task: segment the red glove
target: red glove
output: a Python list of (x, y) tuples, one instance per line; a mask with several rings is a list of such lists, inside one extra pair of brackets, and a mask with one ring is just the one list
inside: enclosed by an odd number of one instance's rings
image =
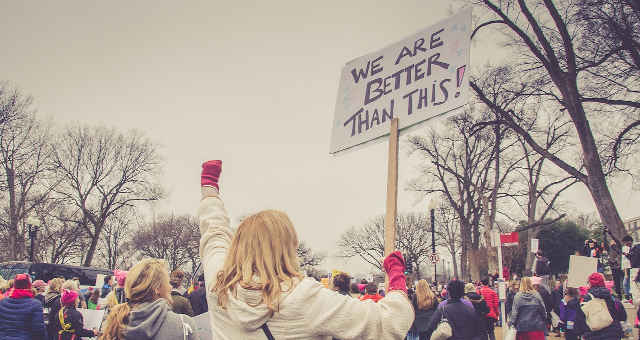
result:
[(389, 291), (396, 290), (400, 290), (407, 293), (406, 278), (404, 274), (405, 266), (405, 262), (402, 255), (400, 251), (394, 251), (387, 256), (384, 261), (383, 265), (389, 279), (388, 289)]
[(201, 186), (210, 186), (214, 187), (219, 190), (218, 180), (220, 176), (222, 165), (222, 160), (211, 160), (202, 164), (201, 182)]

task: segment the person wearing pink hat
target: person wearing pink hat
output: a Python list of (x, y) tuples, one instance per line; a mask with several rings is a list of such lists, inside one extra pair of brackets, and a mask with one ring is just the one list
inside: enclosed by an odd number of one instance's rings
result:
[(73, 290), (64, 289), (61, 298), (61, 307), (52, 320), (54, 321), (58, 337), (58, 340), (75, 340), (81, 337), (93, 337), (99, 334), (96, 330), (90, 330), (84, 329), (83, 317), (81, 313), (76, 310), (79, 303), (79, 293)]
[(33, 298), (32, 285), (29, 275), (25, 274), (19, 274), (15, 276), (14, 286), (9, 296), (0, 301), (0, 339), (31, 340), (44, 340), (46, 337), (46, 331), (43, 316), (43, 307), (41, 303)]
[(602, 329), (595, 331), (588, 331), (582, 335), (584, 340), (612, 340), (621, 339), (623, 336), (623, 332), (620, 321), (626, 321), (627, 317), (626, 311), (620, 302), (611, 294), (610, 290), (606, 288), (604, 276), (600, 273), (596, 272), (588, 276), (588, 291), (582, 300), (585, 304), (595, 298), (604, 300), (607, 306), (608, 311), (613, 321), (610, 325)]
[(33, 297), (42, 303), (44, 306), (45, 298), (45, 293), (47, 285), (43, 280), (37, 280), (33, 282), (32, 286), (36, 291), (36, 295)]

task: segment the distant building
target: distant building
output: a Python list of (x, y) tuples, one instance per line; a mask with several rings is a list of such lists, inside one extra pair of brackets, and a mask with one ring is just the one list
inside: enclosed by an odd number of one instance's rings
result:
[(640, 241), (640, 216), (637, 217), (625, 220), (623, 222), (628, 234), (633, 237), (634, 241), (635, 242), (636, 242)]

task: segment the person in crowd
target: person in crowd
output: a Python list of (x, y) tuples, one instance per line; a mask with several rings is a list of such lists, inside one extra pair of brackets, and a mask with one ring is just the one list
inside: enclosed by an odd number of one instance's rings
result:
[(356, 284), (355, 282), (350, 285), (350, 295), (354, 298), (355, 298), (359, 299), (361, 296), (360, 290), (357, 283)]
[(623, 272), (624, 278), (623, 285), (624, 299), (631, 302), (631, 268), (630, 253), (633, 246), (633, 239), (630, 235), (625, 235), (622, 240), (623, 244), (622, 248), (621, 269)]
[(111, 291), (112, 287), (114, 283), (113, 278), (112, 276), (108, 275), (109, 276), (105, 276), (104, 281), (103, 287), (101, 287), (101, 298), (106, 298), (106, 297)]
[(610, 290), (605, 287), (605, 280), (603, 274), (595, 272), (588, 277), (588, 293), (583, 298), (583, 302), (587, 302), (594, 298), (603, 299), (607, 306), (608, 311), (613, 321), (609, 326), (597, 331), (588, 331), (584, 333), (583, 338), (586, 340), (612, 340), (621, 339), (623, 335), (623, 331), (620, 322), (626, 321), (627, 317), (626, 312), (619, 300), (612, 296)]
[(193, 316), (196, 316), (208, 312), (208, 303), (206, 297), (207, 292), (206, 287), (204, 283), (204, 274), (200, 274), (198, 281), (203, 283), (197, 287), (189, 296), (189, 301), (193, 312)]
[(547, 315), (547, 325), (551, 325), (551, 316), (550, 314), (553, 308), (553, 299), (550, 293), (547, 289), (543, 284), (543, 279), (540, 277), (534, 277), (536, 276), (530, 278), (534, 289), (538, 292), (541, 297), (544, 304)]
[(102, 340), (150, 340), (179, 339), (198, 340), (195, 324), (191, 317), (175, 313), (170, 309), (171, 291), (171, 286), (166, 262), (156, 259), (144, 259), (130, 269), (127, 275), (124, 290), (127, 301), (113, 307), (107, 318)]
[(5, 280), (0, 277), (0, 301), (5, 298), (5, 295), (9, 288), (9, 286), (8, 281)]
[(489, 324), (495, 322), (494, 318), (489, 317), (490, 309), (482, 295), (478, 294), (476, 287), (473, 283), (467, 283), (465, 286), (465, 295), (466, 299), (472, 303), (478, 322), (478, 333), (474, 336), (473, 340), (487, 340), (489, 335), (488, 336), (489, 328)]
[(244, 219), (234, 233), (230, 226), (230, 221), (219, 193), (218, 181), (222, 165), (220, 161), (210, 161), (203, 164), (201, 177), (202, 197), (198, 211), (201, 238), (200, 252), (208, 287), (213, 291), (209, 296), (213, 339), (263, 339), (270, 336), (276, 339), (297, 337), (312, 340), (333, 337), (343, 339), (367, 338), (372, 339), (404, 339), (413, 321), (414, 313), (406, 294), (405, 262), (400, 251), (391, 252), (382, 263), (388, 279), (388, 290), (385, 298), (376, 303), (356, 300), (350, 297), (334, 293), (312, 279), (303, 277), (298, 266), (297, 254), (298, 240), (294, 226), (285, 213), (273, 210), (261, 211)]
[(538, 250), (535, 255), (534, 263), (533, 268), (533, 276), (540, 277), (546, 279), (551, 273), (550, 262), (547, 258), (543, 256), (543, 252), (540, 250)]
[(433, 333), (436, 329), (442, 318), (446, 318), (451, 326), (452, 332), (451, 340), (472, 340), (475, 336), (479, 334), (480, 322), (477, 318), (472, 305), (467, 299), (463, 299), (464, 293), (465, 283), (458, 280), (452, 280), (447, 285), (448, 299), (439, 304), (436, 310), (433, 314), (427, 327), (427, 333)]
[(334, 275), (332, 282), (333, 289), (339, 293), (340, 294), (350, 296), (349, 292), (349, 288), (351, 279), (348, 274), (340, 272), (335, 277)]
[(79, 292), (74, 290), (64, 289), (61, 296), (61, 307), (57, 313), (53, 317), (57, 338), (59, 340), (74, 340), (80, 337), (93, 337), (99, 334), (97, 330), (89, 330), (84, 328), (84, 323), (82, 314), (76, 309), (80, 303)]
[[(170, 273), (170, 281), (173, 288), (172, 291), (174, 291), (183, 296), (185, 295), (187, 290), (183, 286), (183, 285), (185, 278), (185, 272), (179, 269), (177, 269)], [(172, 296), (174, 295), (173, 293)]]
[(98, 289), (94, 289), (91, 294), (88, 300), (87, 301), (87, 305), (88, 309), (94, 310), (99, 309), (98, 306), (98, 301), (100, 296), (100, 292)]
[(518, 280), (512, 280), (510, 283), (505, 303), (505, 312), (507, 316), (511, 315), (513, 300), (515, 296), (519, 290), (520, 285), (520, 281)]
[(487, 316), (487, 333), (490, 340), (495, 340), (494, 328), (500, 314), (499, 307), (499, 298), (497, 294), (494, 290), (489, 287), (489, 279), (488, 277), (481, 280), (481, 285), (479, 291), (480, 295), (482, 296), (490, 310)]
[(44, 306), (45, 299), (45, 295), (47, 287), (46, 283), (42, 280), (35, 280), (32, 285), (33, 287), (36, 291), (34, 298), (41, 302)]
[(70, 290), (74, 291), (78, 293), (78, 297), (80, 301), (79, 306), (79, 308), (87, 309), (87, 305), (86, 301), (83, 296), (84, 295), (80, 294), (79, 286), (78, 288), (76, 281), (72, 280), (68, 280), (63, 283), (62, 288), (63, 292), (65, 290)]
[[(560, 315), (560, 311), (559, 308), (562, 303), (564, 296), (562, 281), (558, 280), (554, 282), (554, 287), (551, 293), (551, 297), (552, 305), (551, 309), (552, 316), (552, 320)], [(554, 330), (559, 336), (560, 328), (554, 324)]]
[(559, 306), (560, 328), (565, 331), (565, 340), (577, 340), (585, 330), (581, 326), (585, 324), (584, 314), (581, 310), (580, 305), (580, 295), (578, 289), (574, 288), (568, 288)]
[(415, 318), (407, 336), (407, 340), (429, 340), (431, 334), (427, 328), (431, 319), (431, 318), (437, 307), (439, 302), (437, 297), (430, 287), (426, 280), (419, 280), (415, 288), (415, 293), (412, 300), (415, 313)]
[(172, 271), (170, 278), (170, 283), (172, 287), (171, 294), (171, 303), (173, 312), (180, 314), (184, 314), (189, 316), (193, 316), (193, 312), (192, 307), (189, 300), (183, 296), (185, 289), (181, 287), (184, 280), (185, 275), (183, 271), (179, 269)]
[(43, 317), (43, 308), (41, 303), (37, 300), (33, 298), (33, 293), (29, 275), (25, 274), (19, 274), (15, 276), (14, 287), (9, 296), (0, 301), (0, 339), (15, 340), (42, 340), (46, 339), (46, 329)]
[[(604, 225), (603, 240), (604, 245), (607, 253), (608, 254), (606, 263), (610, 268), (614, 283), (615, 291), (618, 297), (622, 297), (622, 283), (624, 276), (624, 274), (621, 268), (621, 262), (623, 257), (622, 252), (622, 248), (623, 244), (618, 240), (614, 234), (610, 232), (608, 228)], [(607, 236), (611, 237), (611, 240), (607, 241)]]
[(359, 298), (361, 301), (370, 300), (377, 302), (383, 298), (377, 292), (377, 287), (375, 283), (371, 282), (370, 284), (369, 282), (365, 288), (365, 294)]
[(125, 301), (125, 297), (124, 290), (126, 279), (128, 272), (126, 271), (118, 270), (114, 270), (114, 273), (115, 283), (117, 283), (116, 287), (111, 289), (114, 291), (117, 302), (118, 303), (124, 303)]
[(61, 306), (60, 303), (61, 294), (62, 290), (62, 286), (65, 282), (63, 278), (53, 278), (49, 283), (49, 288), (47, 293), (45, 296), (45, 302), (44, 307), (48, 309), (47, 320), (47, 332), (50, 340), (57, 340), (56, 327), (54, 321), (54, 316), (59, 310)]
[(514, 327), (517, 331), (517, 340), (544, 340), (547, 329), (547, 313), (541, 296), (534, 288), (530, 277), (523, 277), (520, 282), (519, 292), (515, 295), (510, 317), (508, 323), (510, 327)]

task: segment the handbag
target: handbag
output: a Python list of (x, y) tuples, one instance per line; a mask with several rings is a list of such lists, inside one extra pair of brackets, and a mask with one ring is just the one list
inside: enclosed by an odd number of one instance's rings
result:
[(605, 300), (599, 298), (595, 298), (593, 295), (589, 294), (592, 299), (582, 304), (582, 310), (585, 315), (587, 326), (593, 331), (598, 331), (603, 329), (607, 327), (612, 324), (614, 320), (610, 313)]
[(444, 340), (449, 339), (452, 335), (452, 328), (448, 320), (446, 313), (446, 303), (442, 309), (442, 316), (437, 327), (432, 334), (430, 340)]

